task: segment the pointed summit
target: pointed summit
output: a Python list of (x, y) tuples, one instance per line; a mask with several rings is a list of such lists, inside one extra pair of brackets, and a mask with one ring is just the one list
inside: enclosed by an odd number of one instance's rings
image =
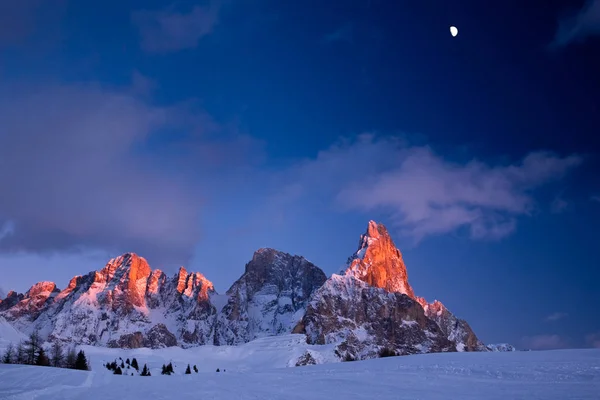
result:
[(405, 265), (403, 261), (401, 252), (396, 247), (387, 230), (384, 225), (375, 222), (371, 220), (368, 225), (366, 233), (361, 235), (358, 249), (355, 253), (349, 260), (345, 275), (350, 275), (372, 286), (384, 289), (390, 292), (397, 292), (405, 294), (414, 299), (415, 297), (413, 290), (408, 281), (408, 277)]

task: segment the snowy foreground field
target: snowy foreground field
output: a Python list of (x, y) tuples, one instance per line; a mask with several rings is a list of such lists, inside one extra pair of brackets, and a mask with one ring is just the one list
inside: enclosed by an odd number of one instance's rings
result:
[[(0, 364), (0, 399), (82, 399), (89, 400), (113, 398), (128, 399), (282, 399), (286, 400), (305, 399), (382, 399), (600, 399), (600, 350), (567, 350), (502, 353), (461, 353), (431, 354), (389, 358), (357, 362), (335, 363), (303, 367), (285, 368), (308, 348), (325, 362), (329, 351), (301, 344), (301, 336), (289, 335), (259, 340), (237, 347), (217, 347), (207, 346), (185, 350), (178, 348), (159, 350), (140, 349), (128, 350), (83, 347), (91, 359), (93, 372)], [(111, 361), (120, 356), (124, 359), (136, 357), (140, 365), (147, 363), (152, 371), (152, 377), (128, 376), (116, 376), (102, 367), (103, 362)], [(160, 366), (171, 361), (175, 368), (176, 376), (160, 376)], [(197, 365), (200, 372), (182, 375), (188, 363)], [(216, 373), (216, 368), (227, 371)]]

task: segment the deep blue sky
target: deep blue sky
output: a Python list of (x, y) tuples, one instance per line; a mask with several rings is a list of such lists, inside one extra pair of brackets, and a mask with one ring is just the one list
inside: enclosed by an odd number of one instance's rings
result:
[[(264, 0), (182, 1), (108, 1), (94, 7), (84, 2), (27, 0), (0, 4), (0, 287), (24, 291), (37, 280), (53, 280), (63, 288), (71, 276), (101, 268), (108, 258), (132, 250), (147, 258), (152, 266), (173, 274), (179, 265), (203, 272), (222, 293), (243, 271), (244, 265), (258, 247), (273, 247), (309, 258), (329, 274), (337, 271), (353, 251), (370, 218), (386, 224), (406, 258), (411, 282), (419, 295), (442, 300), (456, 314), (468, 320), (484, 342), (508, 341), (520, 347), (544, 348), (600, 346), (600, 318), (594, 318), (600, 299), (600, 271), (596, 257), (600, 232), (600, 138), (600, 1), (405, 1), (285, 2)], [(457, 25), (459, 36), (450, 36), (449, 25)]]

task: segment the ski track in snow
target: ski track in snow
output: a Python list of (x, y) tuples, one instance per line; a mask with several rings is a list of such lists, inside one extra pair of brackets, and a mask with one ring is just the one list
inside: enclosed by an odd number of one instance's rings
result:
[[(278, 358), (265, 350), (268, 340), (259, 340), (251, 357), (255, 358), (251, 369), (227, 367), (227, 372), (214, 372), (216, 368), (225, 364), (236, 365), (230, 354), (223, 353), (220, 361), (216, 352), (212, 358), (199, 359), (200, 353), (192, 349), (184, 350), (177, 348), (155, 351), (147, 349), (125, 350), (97, 348), (92, 357), (93, 372), (26, 366), (0, 365), (0, 400), (15, 400), (36, 399), (53, 400), (92, 400), (116, 397), (126, 399), (170, 399), (177, 398), (261, 400), (340, 399), (352, 400), (369, 399), (419, 399), (423, 400), (448, 399), (498, 400), (519, 399), (598, 399), (600, 392), (600, 349), (497, 353), (448, 353), (395, 357), (357, 362), (341, 363), (292, 368), (286, 368), (285, 354)], [(150, 377), (128, 376), (116, 376), (102, 367), (102, 363), (120, 356), (125, 358), (134, 355), (141, 367), (146, 362), (154, 375)], [(160, 376), (160, 365), (171, 360), (175, 363), (176, 376)], [(183, 375), (186, 365), (193, 358), (203, 372)], [(280, 337), (274, 347), (282, 345)]]

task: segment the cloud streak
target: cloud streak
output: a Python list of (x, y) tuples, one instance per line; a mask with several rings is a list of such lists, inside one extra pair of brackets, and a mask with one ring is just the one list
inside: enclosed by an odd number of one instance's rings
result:
[(174, 128), (170, 122), (175, 110), (154, 107), (125, 92), (107, 91), (93, 85), (81, 86), (52, 86), (30, 91), (15, 91), (14, 96), (0, 98), (0, 184), (3, 194), (0, 198), (0, 226), (11, 226), (11, 230), (0, 242), (0, 251), (23, 251), (27, 252), (68, 251), (80, 248), (97, 248), (113, 251), (138, 251), (156, 261), (184, 262), (191, 256), (194, 244), (199, 240), (198, 219), (200, 193), (188, 185), (184, 177), (161, 171), (156, 160), (143, 151), (144, 145), (157, 131)]
[(591, 36), (600, 35), (600, 0), (588, 0), (586, 4), (575, 14), (561, 20), (553, 42), (550, 46), (555, 47), (562, 47), (570, 44), (574, 42), (582, 41)]
[(590, 346), (594, 348), (599, 348), (600, 350), (600, 332), (590, 334), (586, 335), (586, 343)]
[(561, 312), (557, 312), (547, 316), (545, 319), (545, 321), (550, 322), (555, 322), (565, 318), (569, 316), (567, 315), (569, 314)]
[(142, 10), (133, 13), (132, 20), (137, 25), (141, 38), (141, 46), (143, 50), (152, 53), (168, 53), (196, 47), (201, 39), (212, 32), (219, 20), (220, 3), (213, 1), (206, 7), (196, 5), (188, 13), (176, 11), (172, 8), (158, 11)]
[(527, 155), (519, 162), (507, 165), (491, 165), (475, 160), (464, 163), (455, 163), (445, 159), (426, 146), (411, 146), (399, 139), (379, 138), (372, 135), (363, 135), (354, 141), (345, 140), (322, 152), (313, 160), (307, 160), (283, 176), (279, 195), (293, 194), (289, 201), (307, 202), (321, 202), (329, 196), (334, 200), (337, 209), (348, 211), (360, 211), (370, 214), (377, 212), (387, 214), (390, 222), (400, 229), (401, 233), (418, 241), (428, 236), (451, 233), (462, 228), (467, 228), (472, 239), (500, 239), (512, 233), (516, 229), (517, 218), (530, 215), (536, 208), (535, 190), (555, 180), (561, 179), (570, 170), (582, 163), (578, 155), (563, 157), (547, 152), (534, 152)]

